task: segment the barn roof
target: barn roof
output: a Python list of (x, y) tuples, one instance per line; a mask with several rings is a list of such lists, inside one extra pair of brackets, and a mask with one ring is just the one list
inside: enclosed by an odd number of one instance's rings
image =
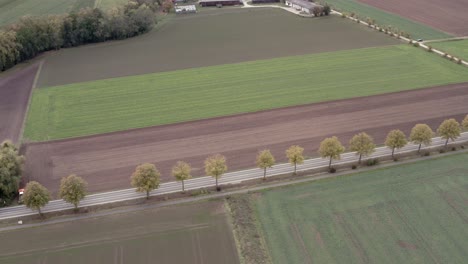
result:
[(286, 1), (291, 3), (308, 9), (312, 9), (316, 6), (321, 6), (321, 5), (311, 2), (303, 0), (286, 0)]

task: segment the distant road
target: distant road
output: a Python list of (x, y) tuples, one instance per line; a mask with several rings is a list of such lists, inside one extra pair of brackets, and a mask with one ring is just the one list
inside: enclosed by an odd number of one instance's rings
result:
[[(137, 193), (134, 188), (116, 191), (93, 194), (86, 197), (80, 204), (81, 207), (106, 204), (121, 201), (132, 200), (145, 197), (145, 193)], [(263, 170), (256, 168), (241, 171), (226, 173), (219, 181), (220, 184), (236, 184), (247, 180), (263, 178)], [(15, 206), (0, 209), (0, 219), (9, 219), (36, 214), (38, 213), (24, 206)], [(215, 180), (211, 177), (206, 176), (192, 179), (185, 182), (185, 186), (186, 190), (191, 190), (215, 186)], [(298, 165), (297, 170), (302, 171), (327, 167), (330, 160), (319, 158), (305, 160), (303, 165)], [(160, 188), (152, 192), (151, 196), (181, 192), (181, 183), (177, 182), (169, 182), (161, 184)], [(65, 210), (74, 208), (71, 204), (66, 203), (62, 200), (53, 200), (41, 211), (46, 212), (52, 212)], [(286, 163), (282, 163), (274, 166), (267, 171), (267, 177), (270, 176), (286, 174), (293, 172), (293, 166)], [(341, 164), (351, 164), (357, 161), (356, 153), (350, 152), (342, 155), (341, 160), (332, 162), (336, 165)], [(387, 157), (391, 155), (391, 150), (385, 147), (379, 147), (371, 156), (365, 159), (372, 158)], [(418, 149), (418, 145), (408, 144), (407, 146), (395, 152), (397, 154), (411, 152)], [(431, 146), (423, 146), (422, 149), (426, 149), (444, 145), (445, 141), (439, 137), (435, 137)], [(455, 142), (468, 142), (468, 132), (464, 132)]]

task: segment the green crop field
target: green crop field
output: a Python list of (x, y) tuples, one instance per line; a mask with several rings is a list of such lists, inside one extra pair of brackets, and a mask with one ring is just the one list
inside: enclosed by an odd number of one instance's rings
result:
[(25, 135), (27, 139), (37, 141), (81, 136), (207, 118), (324, 101), (400, 91), (457, 82), (468, 81), (468, 75), (465, 68), (442, 58), (408, 45), (398, 45), (385, 47), (361, 49), (248, 62), (112, 79), (54, 87), (38, 89), (34, 91), (26, 126)]
[(208, 201), (194, 204), (130, 212), (78, 220), (61, 223), (54, 223), (40, 226), (9, 231), (0, 231), (0, 241), (7, 241), (0, 248), (0, 263), (5, 264), (81, 264), (85, 263), (110, 264), (136, 263), (140, 264), (161, 263), (178, 263), (235, 264), (239, 262), (233, 236), (224, 210), (222, 201)]
[(372, 171), (311, 183), (262, 192), (254, 197), (254, 201), (261, 228), (274, 263), (282, 264), (287, 263), (350, 263), (465, 263), (468, 258), (468, 205), (468, 153), (462, 154)]
[(439, 31), (430, 27), (399, 16), (395, 14), (389, 13), (374, 7), (360, 3), (355, 0), (323, 0), (327, 3), (341, 11), (350, 13), (352, 12), (358, 15), (361, 19), (365, 19), (368, 17), (375, 19), (377, 24), (384, 26), (392, 26), (411, 34), (412, 39), (438, 39), (450, 37), (450, 35), (444, 32)]
[(427, 44), (432, 46), (435, 48), (448, 53), (457, 57), (460, 57), (465, 60), (468, 60), (468, 40), (458, 40), (454, 41), (435, 42)]
[(88, 7), (93, 7), (95, 0), (0, 0), (0, 26), (12, 23), (16, 21), (19, 18), (26, 15), (38, 15), (61, 14), (67, 12), (80, 10), (78, 9)]

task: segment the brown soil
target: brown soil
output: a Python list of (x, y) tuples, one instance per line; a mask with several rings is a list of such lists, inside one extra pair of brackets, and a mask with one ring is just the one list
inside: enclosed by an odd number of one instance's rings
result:
[(18, 69), (13, 72), (7, 74), (3, 74), (0, 78), (0, 142), (6, 139), (10, 139), (14, 142), (18, 141), (23, 122), (25, 116), (30, 93), (31, 91), (37, 69), (39, 65), (36, 64), (22, 69)]
[(260, 149), (269, 148), (280, 163), (285, 161), (284, 150), (294, 143), (305, 147), (305, 155), (314, 156), (321, 140), (328, 136), (337, 135), (345, 145), (353, 135), (361, 131), (365, 131), (372, 136), (378, 144), (382, 144), (389, 130), (398, 128), (408, 134), (410, 129), (417, 123), (426, 123), (435, 130), (442, 120), (451, 117), (461, 120), (468, 112), (468, 83), (396, 93), (271, 110), (261, 112), (146, 128), (59, 141), (25, 144), (23, 151), (26, 155), (25, 180), (38, 180), (54, 193), (58, 190), (60, 178), (74, 173), (85, 178), (89, 183), (89, 192), (97, 192), (131, 187), (129, 178), (136, 165), (146, 162), (155, 163), (161, 172), (163, 181), (172, 181), (170, 174), (171, 167), (180, 159), (192, 163), (194, 176), (204, 175), (203, 162), (206, 157), (215, 153), (221, 153), (227, 157), (228, 166), (230, 171), (254, 167), (256, 154)]
[(445, 1), (435, 0), (414, 0), (410, 1), (406, 0), (359, 0), (359, 1), (402, 16), (427, 25), (458, 36), (464, 36), (468, 35), (468, 5), (466, 0), (449, 0)]

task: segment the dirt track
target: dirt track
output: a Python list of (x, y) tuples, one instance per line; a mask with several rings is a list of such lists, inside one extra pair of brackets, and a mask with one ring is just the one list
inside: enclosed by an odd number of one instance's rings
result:
[(408, 18), (452, 34), (459, 36), (468, 36), (468, 4), (466, 0), (447, 0), (445, 1), (435, 0), (357, 0), (367, 4)]
[(169, 175), (171, 166), (178, 160), (190, 162), (195, 169), (193, 173), (198, 176), (203, 175), (203, 161), (208, 155), (220, 152), (227, 156), (229, 170), (237, 170), (255, 166), (255, 156), (259, 149), (270, 148), (279, 161), (285, 161), (284, 150), (293, 143), (306, 147), (306, 155), (315, 156), (320, 141), (328, 136), (337, 135), (345, 144), (356, 132), (365, 131), (374, 137), (377, 143), (381, 144), (388, 131), (395, 128), (403, 129), (406, 133), (418, 122), (428, 123), (434, 130), (446, 117), (454, 117), (460, 120), (468, 111), (468, 83), (456, 85), (346, 100), (279, 109), (255, 113), (147, 128), (75, 139), (31, 144), (25, 146), (26, 162), (25, 178), (39, 181), (55, 193), (58, 187), (60, 178), (72, 173), (82, 176), (89, 182), (89, 191), (96, 192), (129, 187), (129, 178), (136, 165), (146, 162), (155, 163), (162, 173), (164, 181), (172, 180)]
[(7, 77), (4, 73), (0, 78), (0, 142), (6, 139), (9, 139), (15, 142), (17, 141), (20, 133), (23, 121), (25, 117), (29, 97), (37, 70), (39, 66), (38, 64), (34, 64), (23, 69), (18, 69), (13, 72), (9, 72)]

